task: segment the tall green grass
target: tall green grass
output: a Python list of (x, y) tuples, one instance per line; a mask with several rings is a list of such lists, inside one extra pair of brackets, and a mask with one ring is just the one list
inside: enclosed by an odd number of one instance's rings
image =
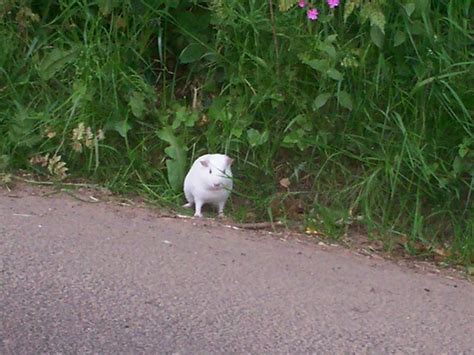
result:
[[(419, 252), (420, 242), (429, 250), (448, 244), (454, 261), (474, 262), (474, 151), (472, 27), (471, 0), (344, 1), (333, 11), (322, 1), (312, 1), (320, 9), (319, 21), (309, 22), (304, 11), (289, 1), (272, 2), (251, 0), (175, 1), (127, 0), (120, 1), (54, 0), (42, 2), (9, 0), (0, 4), (0, 111), (0, 153), (11, 168), (22, 167), (61, 178), (61, 166), (50, 158), (60, 155), (71, 176), (84, 176), (101, 181), (120, 191), (139, 191), (162, 201), (180, 202), (180, 183), (192, 159), (207, 151), (225, 152), (236, 157), (236, 192), (231, 211), (236, 219), (301, 218), (301, 224), (337, 236), (356, 224), (372, 235), (387, 241), (402, 240), (409, 252)], [(106, 133), (102, 141), (99, 130)]]

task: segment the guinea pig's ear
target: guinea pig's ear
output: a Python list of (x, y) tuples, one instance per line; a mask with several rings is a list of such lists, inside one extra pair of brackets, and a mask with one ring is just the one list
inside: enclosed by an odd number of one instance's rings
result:
[(229, 157), (227, 157), (227, 165), (230, 166), (231, 166), (234, 161), (235, 160)]
[(207, 160), (200, 160), (200, 162), (202, 166), (207, 168), (209, 165), (209, 161)]

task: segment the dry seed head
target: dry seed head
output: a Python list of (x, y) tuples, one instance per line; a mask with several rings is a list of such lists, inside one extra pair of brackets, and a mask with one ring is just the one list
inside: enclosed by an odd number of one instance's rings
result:
[(74, 151), (78, 152), (82, 152), (82, 147), (81, 140), (83, 139), (84, 131), (84, 123), (80, 122), (82, 123), (79, 123), (78, 127), (73, 129), (72, 135), (71, 140), (72, 138), (72, 147)]
[(82, 152), (82, 145), (81, 143), (77, 141), (73, 141), (72, 144), (72, 149), (77, 152), (80, 153)]
[(101, 141), (105, 139), (105, 135), (103, 131), (104, 130), (99, 129), (96, 134), (97, 140), (100, 141)]
[(50, 127), (47, 127), (45, 131), (45, 134), (48, 139), (52, 139), (53, 138), (57, 135), (55, 131)]
[(39, 155), (34, 156), (29, 160), (31, 164), (35, 165), (39, 165), (43, 167), (46, 167), (48, 164), (49, 157), (49, 153), (43, 156)]
[(96, 132), (95, 137), (90, 126), (86, 127), (84, 123), (80, 122), (77, 127), (73, 129), (72, 138), (71, 136), (72, 143), (71, 143), (73, 150), (80, 153), (83, 149), (83, 145), (88, 148), (92, 148), (94, 144), (94, 139), (97, 139), (99, 141), (105, 139), (104, 132), (100, 129)]
[(48, 164), (48, 170), (50, 174), (59, 179), (62, 180), (66, 178), (68, 169), (66, 166), (66, 163), (61, 161), (61, 156), (59, 155), (54, 155), (53, 157), (49, 159)]
[(84, 138), (83, 137), (85, 130), (85, 126), (83, 122), (80, 122), (77, 128), (73, 129), (73, 133), (72, 140), (75, 141), (80, 141)]
[(93, 146), (93, 142), (94, 136), (90, 127), (87, 127), (85, 131), (84, 143), (87, 148), (91, 148)]
[(59, 155), (54, 155), (53, 157), (49, 159), (49, 163), (51, 164), (55, 164), (61, 160), (61, 156), (60, 155), (58, 156)]
[(207, 115), (204, 114), (198, 122), (198, 126), (200, 127), (206, 125), (208, 122), (209, 124), (209, 120), (207, 116)]
[(10, 174), (4, 174), (0, 175), (0, 185), (9, 185), (12, 181), (12, 175)]

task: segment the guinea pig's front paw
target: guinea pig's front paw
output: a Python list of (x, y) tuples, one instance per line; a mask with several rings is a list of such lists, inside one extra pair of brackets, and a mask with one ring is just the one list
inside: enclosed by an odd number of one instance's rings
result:
[(195, 212), (194, 217), (198, 218), (202, 218), (204, 216), (200, 213), (196, 213)]
[(225, 218), (225, 214), (222, 212), (218, 213), (218, 216), (216, 216), (220, 219), (221, 219)]

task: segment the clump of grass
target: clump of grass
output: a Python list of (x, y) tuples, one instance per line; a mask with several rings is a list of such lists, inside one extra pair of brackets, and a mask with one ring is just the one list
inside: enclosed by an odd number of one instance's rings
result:
[[(459, 79), (465, 75), (472, 77), (472, 58), (469, 54), (468, 44), (471, 37), (467, 23), (470, 9), (466, 3), (446, 2), (403, 5), (397, 2), (373, 5), (387, 16), (383, 30), (369, 18), (364, 22), (363, 8), (344, 19), (342, 12), (322, 13), (320, 24), (309, 23), (302, 12), (295, 8), (277, 17), (278, 52), (279, 68), (269, 23), (262, 8), (230, 2), (220, 2), (221, 22), (220, 39), (227, 58), (239, 57), (238, 65), (228, 64), (226, 70), (234, 85), (226, 87), (228, 97), (233, 98), (234, 106), (244, 99), (253, 119), (247, 130), (247, 142), (252, 145), (252, 158), (264, 172), (253, 171), (276, 190), (278, 178), (291, 175), (293, 168), (304, 162), (303, 174), (312, 176), (313, 184), (305, 187), (313, 206), (308, 215), (309, 221), (319, 221), (318, 227), (332, 234), (347, 231), (341, 220), (349, 220), (355, 215), (374, 237), (381, 234), (416, 242), (434, 249), (445, 243), (453, 245), (453, 258), (473, 261), (473, 237), (472, 228), (473, 213), (472, 194), (473, 180), (471, 144), (473, 133), (472, 107), (467, 106), (473, 93), (468, 81)], [(289, 168), (276, 176), (275, 167), (284, 159)]]

